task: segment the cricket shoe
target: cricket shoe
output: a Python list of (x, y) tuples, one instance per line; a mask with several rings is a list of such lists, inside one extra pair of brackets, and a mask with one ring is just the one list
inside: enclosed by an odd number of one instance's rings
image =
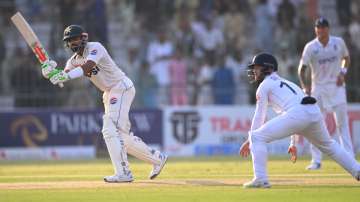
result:
[(110, 183), (121, 183), (132, 182), (134, 180), (132, 175), (130, 171), (127, 175), (118, 175), (108, 176), (104, 177), (104, 181)]
[(321, 163), (311, 163), (310, 165), (306, 167), (306, 170), (317, 170), (321, 169)]
[(164, 154), (160, 154), (160, 158), (161, 160), (160, 164), (154, 164), (153, 167), (152, 171), (150, 172), (149, 179), (154, 179), (159, 175), (166, 163), (168, 156)]
[(355, 176), (354, 176), (357, 181), (360, 181), (360, 170), (358, 171), (357, 172)]
[(263, 181), (254, 179), (254, 180), (248, 182), (243, 184), (243, 188), (271, 188), (271, 184), (267, 181)]

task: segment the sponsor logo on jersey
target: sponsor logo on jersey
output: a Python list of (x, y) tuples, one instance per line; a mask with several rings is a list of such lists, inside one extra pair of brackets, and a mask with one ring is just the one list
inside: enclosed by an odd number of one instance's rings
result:
[(111, 99), (110, 97), (110, 104), (116, 104), (117, 102), (117, 98), (116, 97), (112, 97)]
[(97, 50), (93, 50), (89, 53), (92, 55), (96, 55), (97, 54)]
[(330, 57), (321, 59), (320, 58), (318, 62), (319, 64), (320, 65), (328, 63), (332, 63), (336, 61), (337, 61), (337, 56), (334, 56)]

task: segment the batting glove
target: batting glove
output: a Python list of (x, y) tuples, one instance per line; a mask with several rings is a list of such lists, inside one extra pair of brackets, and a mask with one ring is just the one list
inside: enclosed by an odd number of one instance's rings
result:
[(42, 73), (43, 77), (46, 77), (44, 78), (48, 79), (51, 77), (49, 76), (52, 71), (57, 67), (57, 65), (56, 61), (52, 60), (48, 60), (46, 61), (41, 65), (42, 69)]
[(49, 79), (51, 83), (55, 85), (64, 83), (65, 82), (69, 80), (70, 80), (70, 78), (68, 74), (64, 71), (62, 70), (54, 69), (51, 73), (50, 71), (49, 78), (51, 79)]

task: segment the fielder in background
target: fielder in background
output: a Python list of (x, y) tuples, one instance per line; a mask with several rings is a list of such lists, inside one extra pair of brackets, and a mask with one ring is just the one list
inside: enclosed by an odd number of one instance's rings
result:
[(105, 182), (130, 182), (134, 180), (128, 164), (127, 153), (153, 165), (149, 178), (154, 179), (161, 171), (167, 160), (167, 156), (159, 151), (149, 147), (138, 137), (134, 136), (130, 130), (129, 111), (135, 95), (135, 89), (132, 82), (114, 62), (102, 44), (98, 42), (88, 42), (88, 35), (79, 25), (70, 25), (64, 31), (63, 40), (67, 48), (74, 52), (73, 56), (67, 61), (65, 69), (63, 71), (56, 69), (53, 62), (49, 62), (43, 65), (43, 76), (49, 79), (55, 85), (83, 76), (87, 76), (96, 87), (103, 92), (103, 100), (105, 111), (103, 118), (103, 125), (102, 132), (116, 175), (103, 177)]
[[(350, 155), (354, 156), (354, 152), (349, 129), (347, 110), (347, 104), (345, 84), (345, 76), (348, 70), (350, 63), (350, 59), (348, 50), (342, 38), (329, 35), (329, 22), (324, 18), (320, 18), (315, 21), (315, 30), (316, 38), (307, 43), (303, 51), (299, 66), (299, 77), (301, 85), (307, 95), (310, 95), (316, 98), (322, 112), (325, 118), (327, 112), (332, 112), (335, 116), (337, 132), (339, 134), (340, 144)], [(321, 168), (321, 163), (322, 155), (319, 149), (311, 145), (312, 162), (306, 169), (311, 170), (316, 170)], [(311, 83), (306, 81), (306, 71), (307, 67), (311, 67)]]
[[(259, 84), (256, 94), (256, 108), (251, 127), (248, 139), (240, 148), (240, 155), (246, 157), (251, 153), (252, 157), (254, 177), (252, 181), (248, 182), (243, 185), (246, 188), (269, 188), (271, 186), (268, 180), (267, 167), (267, 149), (266, 144), (289, 136), (295, 134), (299, 134), (305, 137), (323, 152), (328, 155), (340, 165), (357, 180), (360, 181), (360, 164), (349, 154), (334, 140), (330, 137), (321, 112), (319, 108), (316, 104), (316, 99), (305, 95), (301, 89), (295, 84), (281, 77), (276, 73), (278, 68), (276, 58), (269, 54), (262, 53), (255, 56), (249, 66), (249, 78), (253, 81)], [(265, 123), (266, 114), (268, 106), (272, 106), (273, 110), (279, 114), (279, 115)], [(296, 147), (292, 141), (289, 147), (289, 152), (296, 157)]]

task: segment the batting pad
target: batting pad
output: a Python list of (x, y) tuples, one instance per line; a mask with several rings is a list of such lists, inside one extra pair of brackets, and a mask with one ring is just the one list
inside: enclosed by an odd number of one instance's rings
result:
[(120, 135), (118, 134), (114, 124), (113, 121), (106, 116), (104, 116), (103, 119), (103, 127), (102, 131), (105, 142), (111, 159), (114, 170), (116, 175), (126, 175), (129, 171), (129, 164), (127, 158), (126, 150), (125, 149), (123, 140), (122, 140)]
[(127, 153), (139, 159), (151, 164), (155, 164), (157, 165), (161, 163), (161, 160), (159, 156), (160, 155), (160, 151), (151, 148), (144, 143), (141, 138), (138, 137), (133, 135), (133, 133), (128, 133), (130, 134), (122, 135), (125, 145)]

